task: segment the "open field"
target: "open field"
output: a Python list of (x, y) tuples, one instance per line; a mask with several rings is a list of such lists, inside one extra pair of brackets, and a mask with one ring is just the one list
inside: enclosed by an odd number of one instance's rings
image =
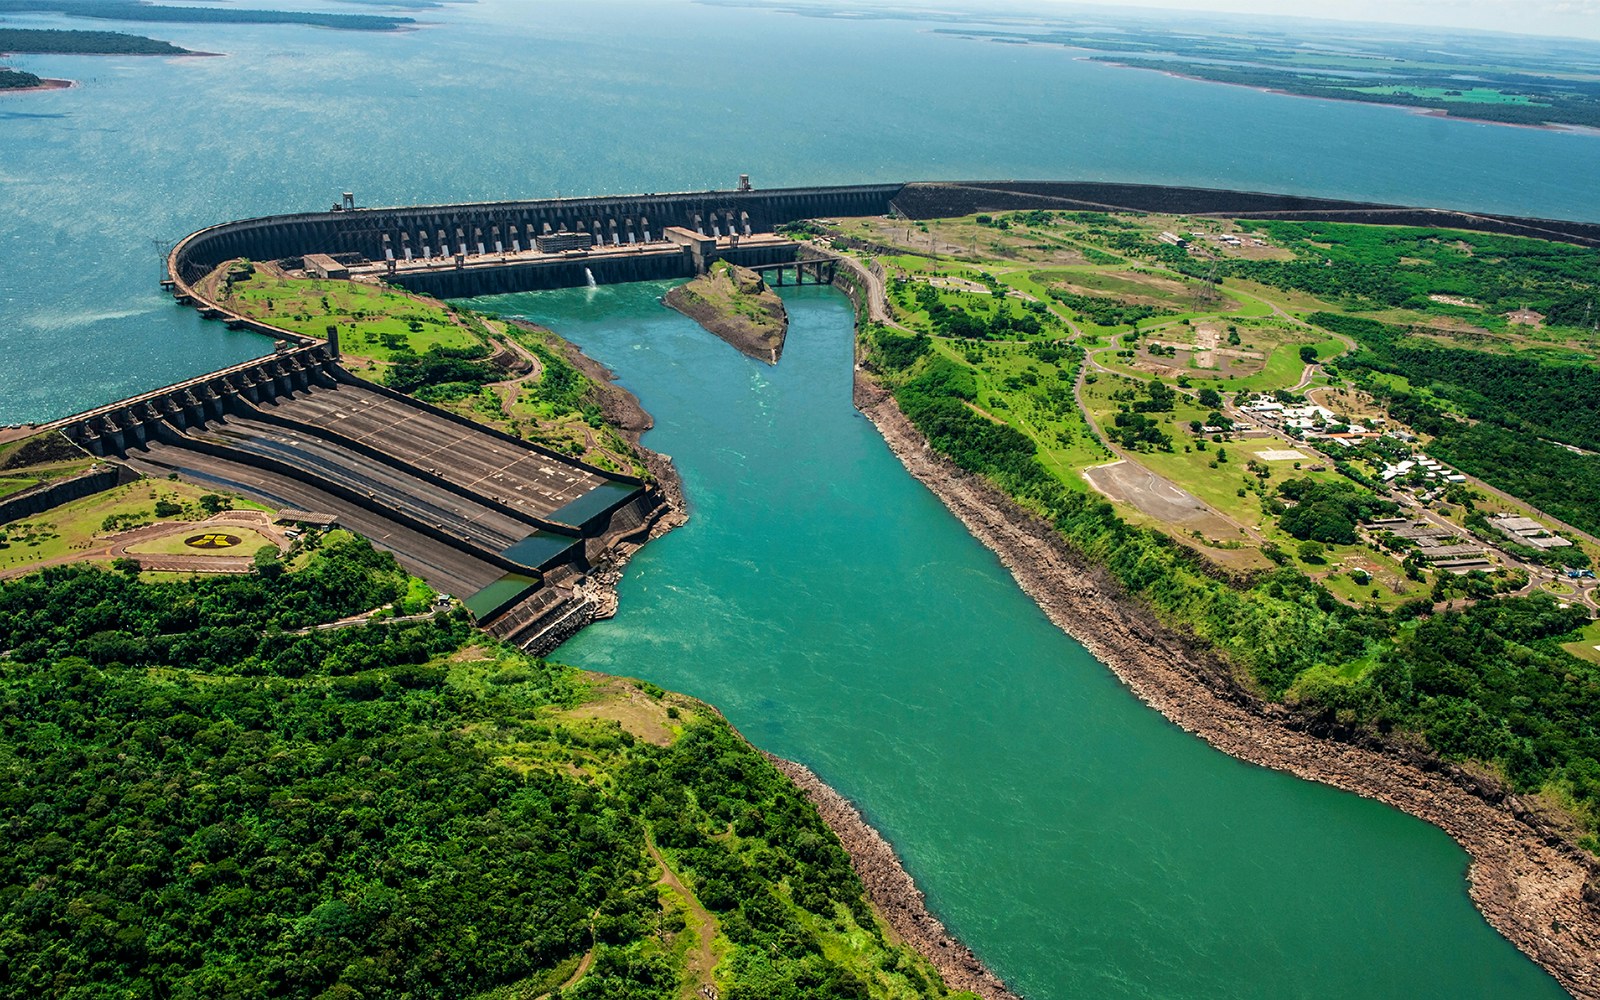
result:
[(396, 289), (343, 280), (325, 280), (287, 277), (270, 265), (256, 264), (253, 276), (228, 284), (223, 278), (229, 265), (224, 265), (201, 283), (220, 305), (246, 316), (311, 337), (327, 338), (330, 325), (338, 328), (343, 353), (385, 364), (406, 353), (422, 354), (435, 347), (459, 349), (481, 346), (483, 338), (443, 303)]
[(235, 558), (252, 555), (263, 546), (277, 547), (277, 543), (254, 529), (231, 524), (197, 524), (177, 527), (169, 533), (137, 542), (126, 547), (127, 553), (132, 556), (155, 555), (177, 555), (201, 558)]
[(1130, 505), (1162, 523), (1182, 530), (1199, 532), (1214, 540), (1226, 540), (1243, 534), (1232, 523), (1216, 516), (1214, 511), (1191, 494), (1145, 468), (1124, 460), (1084, 470), (1084, 475), (1098, 491), (1111, 498)]
[[(74, 501), (24, 520), (0, 526), (0, 575), (11, 576), (42, 565), (76, 561), (108, 563), (114, 558), (111, 548), (117, 534), (160, 521), (181, 519), (197, 522), (207, 517), (200, 500), (212, 492), (180, 481), (145, 479)], [(227, 503), (237, 509), (266, 510), (264, 506), (229, 496)], [(179, 513), (158, 518), (155, 512), (156, 503), (176, 504)], [(249, 555), (255, 550), (242, 547), (230, 555)], [(196, 532), (183, 528), (189, 535)]]
[(1595, 623), (1584, 629), (1578, 640), (1564, 644), (1562, 648), (1572, 655), (1591, 663), (1600, 664), (1600, 623)]

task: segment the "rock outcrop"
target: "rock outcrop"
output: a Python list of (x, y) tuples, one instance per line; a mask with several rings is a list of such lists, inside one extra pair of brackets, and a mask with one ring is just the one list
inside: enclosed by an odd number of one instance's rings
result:
[(696, 320), (702, 326), (748, 356), (775, 365), (781, 356), (788, 326), (788, 317), (782, 301), (755, 271), (719, 260), (705, 274), (670, 290), (663, 300), (668, 306)]

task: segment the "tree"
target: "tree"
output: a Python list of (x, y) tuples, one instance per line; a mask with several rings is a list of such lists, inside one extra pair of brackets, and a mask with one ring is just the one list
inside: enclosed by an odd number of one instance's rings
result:
[(254, 554), (253, 565), (257, 574), (266, 579), (273, 579), (280, 575), (284, 568), (279, 556), (277, 548), (271, 545), (265, 545), (257, 549)]
[(1299, 350), (1299, 356), (1302, 362), (1308, 365), (1317, 363), (1318, 357), (1315, 348), (1309, 345), (1304, 345)]
[(1216, 389), (1209, 387), (1201, 389), (1198, 394), (1198, 401), (1201, 406), (1213, 409), (1220, 409), (1223, 401), (1220, 393)]
[(1324, 559), (1325, 548), (1321, 542), (1307, 540), (1300, 543), (1297, 550), (1297, 554), (1301, 561), (1308, 563), (1322, 563)]

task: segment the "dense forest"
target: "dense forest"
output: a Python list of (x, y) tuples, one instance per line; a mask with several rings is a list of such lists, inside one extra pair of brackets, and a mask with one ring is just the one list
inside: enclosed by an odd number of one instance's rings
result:
[[(1156, 531), (1127, 523), (1106, 500), (1067, 487), (1045, 471), (1026, 437), (974, 415), (964, 402), (973, 390), (972, 372), (910, 340), (868, 330), (872, 362), (908, 416), (937, 448), (964, 468), (984, 474), (1024, 505), (1052, 522), (1067, 542), (1110, 571), (1128, 593), (1148, 603), (1159, 617), (1227, 657), (1262, 695), (1348, 726), (1413, 733), (1444, 758), (1483, 761), (1521, 791), (1544, 789), (1568, 804), (1588, 832), (1587, 846), (1600, 852), (1600, 776), (1600, 669), (1559, 648), (1588, 619), (1582, 608), (1562, 609), (1549, 597), (1486, 600), (1470, 611), (1434, 615), (1432, 600), (1415, 600), (1395, 612), (1343, 604), (1291, 565), (1241, 580), (1221, 580), (1203, 558)], [(1339, 532), (1352, 510), (1373, 503), (1358, 493), (1325, 495), (1325, 491), (1294, 485), (1285, 497), (1307, 503), (1301, 526), (1307, 536)], [(880, 344), (893, 345), (880, 364)], [(1370, 669), (1348, 670), (1355, 663), (1374, 664)]]
[(1357, 525), (1374, 518), (1394, 516), (1398, 511), (1397, 505), (1343, 480), (1322, 481), (1305, 478), (1292, 478), (1280, 484), (1277, 493), (1295, 504), (1279, 514), (1279, 525), (1294, 538), (1332, 544), (1351, 544), (1357, 541)]
[[(1287, 68), (1213, 65), (1180, 60), (1098, 56), (1090, 58), (1132, 68), (1151, 69), (1204, 80), (1312, 97), (1430, 109), (1455, 117), (1522, 125), (1565, 124), (1600, 128), (1600, 88), (1577, 81), (1565, 87), (1552, 87), (1553, 80), (1536, 80), (1505, 84), (1505, 93), (1521, 92), (1528, 100), (1473, 101), (1450, 98), (1461, 94), (1462, 81), (1447, 75), (1407, 76), (1375, 82), (1383, 85), (1381, 90), (1356, 89), (1349, 77)], [(1448, 91), (1438, 96), (1413, 93), (1416, 89)], [(1475, 76), (1475, 87), (1488, 85)]]
[(225, 7), (169, 6), (145, 3), (140, 0), (0, 0), (0, 14), (43, 12), (59, 13), (80, 17), (125, 21), (152, 22), (254, 24), (296, 24), (350, 30), (394, 30), (414, 23), (414, 18), (383, 15), (307, 12)]
[(75, 54), (143, 54), (168, 55), (187, 54), (187, 50), (167, 42), (121, 32), (0, 28), (0, 53)]
[(34, 74), (4, 67), (0, 67), (0, 90), (19, 90), (40, 87), (44, 81)]
[(1460, 406), (1465, 415), (1474, 420), (1486, 420), (1592, 450), (1600, 450), (1600, 369), (1590, 364), (1553, 361), (1524, 354), (1496, 354), (1438, 346), (1430, 342), (1407, 338), (1406, 328), (1320, 311), (1307, 317), (1314, 324), (1356, 339), (1361, 349), (1338, 362), (1341, 369), (1367, 370), (1394, 374)]
[(1147, 304), (1135, 303), (1112, 297), (1080, 295), (1053, 288), (1049, 294), (1082, 318), (1103, 327), (1135, 325), (1144, 320), (1173, 314), (1168, 310), (1162, 310)]
[[(885, 939), (843, 850), (804, 797), (709, 709), (642, 684), (632, 688), (678, 735), (653, 743), (583, 711), (595, 690), (578, 672), (495, 646), (461, 612), (326, 631), (296, 629), (391, 601), (403, 601), (411, 583), (388, 556), (339, 533), (300, 557), (303, 567), (253, 577), (152, 584), (120, 572), (61, 566), (0, 588), (0, 833), (11, 847), (0, 858), (0, 997), (235, 998), (478, 997), (531, 998), (562, 984), (589, 954), (588, 973), (560, 993), (566, 1000), (677, 999), (685, 991), (685, 956), (697, 934), (718, 935), (722, 996), (737, 999), (945, 996), (936, 974), (917, 956)], [(698, 901), (663, 888), (652, 840)], [(712, 927), (697, 923), (694, 902), (715, 916)]]
[[(1324, 300), (1357, 308), (1374, 309), (1401, 307), (1457, 315), (1492, 325), (1501, 322), (1501, 314), (1526, 307), (1544, 314), (1548, 323), (1569, 327), (1600, 321), (1600, 250), (1538, 240), (1452, 230), (1331, 223), (1250, 220), (1247, 224), (1296, 254), (1293, 260), (1228, 260), (1221, 267), (1226, 273), (1277, 287), (1307, 292)], [(1457, 297), (1475, 304), (1478, 308), (1457, 306), (1429, 299), (1430, 294)]]

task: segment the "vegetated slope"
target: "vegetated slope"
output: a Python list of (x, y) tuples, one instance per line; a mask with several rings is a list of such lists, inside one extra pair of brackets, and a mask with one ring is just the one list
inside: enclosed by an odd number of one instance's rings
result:
[(0, 28), (0, 53), (73, 54), (127, 54), (180, 55), (190, 51), (167, 42), (121, 32), (73, 30)]
[[(9, 845), (0, 862), (0, 997), (535, 997), (584, 972), (564, 998), (679, 998), (712, 978), (685, 957), (706, 952), (722, 958), (713, 978), (725, 998), (944, 996), (923, 959), (886, 940), (842, 848), (799, 793), (707, 707), (642, 684), (599, 681), (492, 644), (460, 614), (323, 631), (289, 631), (393, 601), (404, 612), (428, 600), (383, 552), (337, 532), (258, 577), (156, 584), (85, 567), (52, 570), (0, 588), (0, 829)], [(671, 888), (646, 840), (651, 836), (693, 900)]]
[(664, 300), (666, 304), (690, 317), (749, 357), (775, 364), (781, 356), (789, 320), (782, 300), (770, 290), (757, 272), (719, 260), (704, 274), (669, 290)]
[(933, 351), (926, 337), (908, 337), (870, 325), (862, 336), (870, 361), (905, 413), (938, 451), (964, 469), (985, 475), (1023, 505), (1046, 518), (1072, 546), (1108, 569), (1128, 593), (1146, 601), (1166, 623), (1223, 655), (1247, 685), (1331, 723), (1414, 734), (1444, 758), (1484, 761), (1519, 791), (1543, 791), (1568, 808), (1586, 832), (1585, 845), (1600, 850), (1600, 736), (1592, 722), (1600, 716), (1600, 666), (1576, 659), (1559, 646), (1588, 622), (1582, 608), (1563, 609), (1547, 596), (1486, 600), (1467, 611), (1432, 615), (1432, 600), (1414, 600), (1393, 613), (1343, 603), (1291, 565), (1241, 579), (1224, 579), (1201, 557), (1156, 531), (1128, 523), (1105, 501), (1070, 487), (1040, 461), (1035, 441), (972, 410), (973, 376), (959, 360)]

